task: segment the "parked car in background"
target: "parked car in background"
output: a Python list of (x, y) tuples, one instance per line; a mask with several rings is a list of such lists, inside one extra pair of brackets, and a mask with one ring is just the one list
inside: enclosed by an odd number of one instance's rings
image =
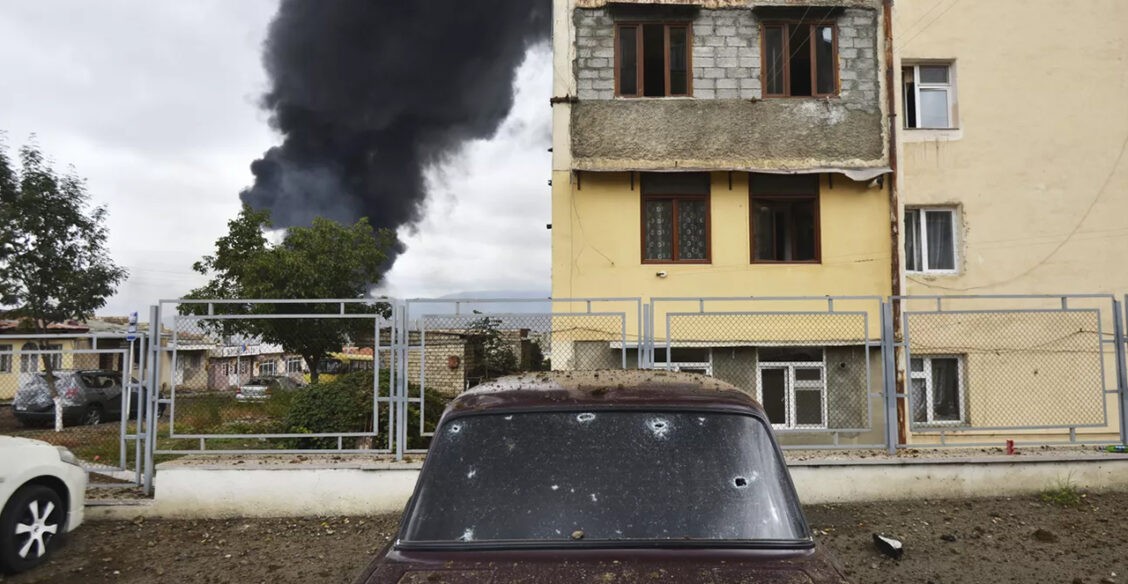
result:
[(287, 376), (278, 375), (276, 376), (260, 376), (252, 378), (245, 384), (238, 387), (235, 397), (236, 401), (261, 401), (278, 392), (293, 391), (301, 388), (305, 385)]
[(764, 409), (747, 394), (728, 384), (698, 374), (646, 371), (540, 373), (505, 378), (476, 387), (454, 399), (442, 416), (396, 539), (387, 544), (357, 581), (361, 584), (444, 581), (465, 583), (512, 582), (565, 583), (577, 582), (770, 583), (841, 584), (847, 582), (839, 565), (814, 541)]
[(84, 496), (88, 476), (71, 451), (40, 441), (0, 435), (0, 571), (11, 574), (33, 568), (47, 559), (63, 534), (72, 531), (82, 523), (84, 514)]
[[(123, 390), (121, 373), (108, 370), (58, 370), (53, 373), (56, 377), (56, 388), (62, 399), (64, 423), (68, 425), (80, 424), (92, 425), (111, 420), (120, 420), (123, 407)], [(55, 414), (45, 373), (38, 373), (18, 388), (12, 404), (14, 416), (25, 425), (41, 425), (53, 423)], [(129, 401), (130, 417), (135, 417), (142, 399), (135, 393)], [(163, 404), (158, 412), (164, 412)]]

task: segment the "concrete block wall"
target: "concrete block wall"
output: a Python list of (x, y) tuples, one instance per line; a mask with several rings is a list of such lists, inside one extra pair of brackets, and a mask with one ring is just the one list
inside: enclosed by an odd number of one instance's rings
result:
[[(701, 9), (693, 22), (692, 64), (693, 68), (693, 97), (699, 99), (762, 99), (760, 23), (751, 10), (744, 9)], [(877, 14), (874, 10), (854, 8), (846, 10), (837, 20), (841, 90), (839, 99), (850, 109), (875, 111), (879, 108), (877, 92)], [(574, 17), (576, 32), (576, 60), (574, 64), (579, 100), (608, 100), (614, 98), (615, 58), (614, 20), (606, 8), (593, 9), (576, 9)]]

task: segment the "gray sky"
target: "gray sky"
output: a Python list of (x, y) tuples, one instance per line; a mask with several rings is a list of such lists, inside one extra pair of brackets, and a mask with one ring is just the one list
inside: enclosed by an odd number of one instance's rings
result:
[[(278, 141), (255, 102), (267, 86), (259, 51), (277, 0), (98, 0), (5, 0), (0, 15), (0, 128), (13, 151), (35, 132), (39, 146), (61, 166), (71, 165), (86, 179), (94, 202), (109, 206), (110, 250), (115, 260), (129, 269), (130, 277), (101, 314), (119, 314), (144, 309), (159, 298), (175, 298), (203, 281), (189, 267), (211, 248), (238, 210), (238, 192), (253, 181), (248, 164)], [(519, 72), (514, 110), (492, 140), (469, 143), (449, 164), (428, 173), (429, 194), (424, 218), (416, 228), (400, 232), (408, 247), (386, 279), (385, 292), (398, 296), (432, 296), (479, 290), (549, 290), (549, 175), (551, 59), (547, 44), (534, 49)]]

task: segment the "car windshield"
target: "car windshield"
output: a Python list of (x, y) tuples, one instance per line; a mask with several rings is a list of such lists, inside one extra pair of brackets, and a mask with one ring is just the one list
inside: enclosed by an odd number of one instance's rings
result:
[(778, 453), (763, 422), (751, 416), (726, 413), (610, 411), (472, 415), (452, 420), (439, 429), (402, 535), (403, 543), (521, 541), (542, 543), (651, 541), (798, 540), (807, 538), (805, 525)]

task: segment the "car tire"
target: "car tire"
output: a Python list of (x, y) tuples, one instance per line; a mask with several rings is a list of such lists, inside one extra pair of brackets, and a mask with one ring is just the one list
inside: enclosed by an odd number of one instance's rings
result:
[(83, 413), (79, 423), (82, 425), (99, 425), (104, 419), (104, 413), (102, 407), (96, 404), (94, 404), (87, 407), (87, 408)]
[(59, 542), (65, 528), (66, 513), (60, 495), (54, 490), (43, 485), (31, 484), (22, 487), (14, 493), (0, 513), (0, 570), (7, 574), (26, 571), (44, 562)]

